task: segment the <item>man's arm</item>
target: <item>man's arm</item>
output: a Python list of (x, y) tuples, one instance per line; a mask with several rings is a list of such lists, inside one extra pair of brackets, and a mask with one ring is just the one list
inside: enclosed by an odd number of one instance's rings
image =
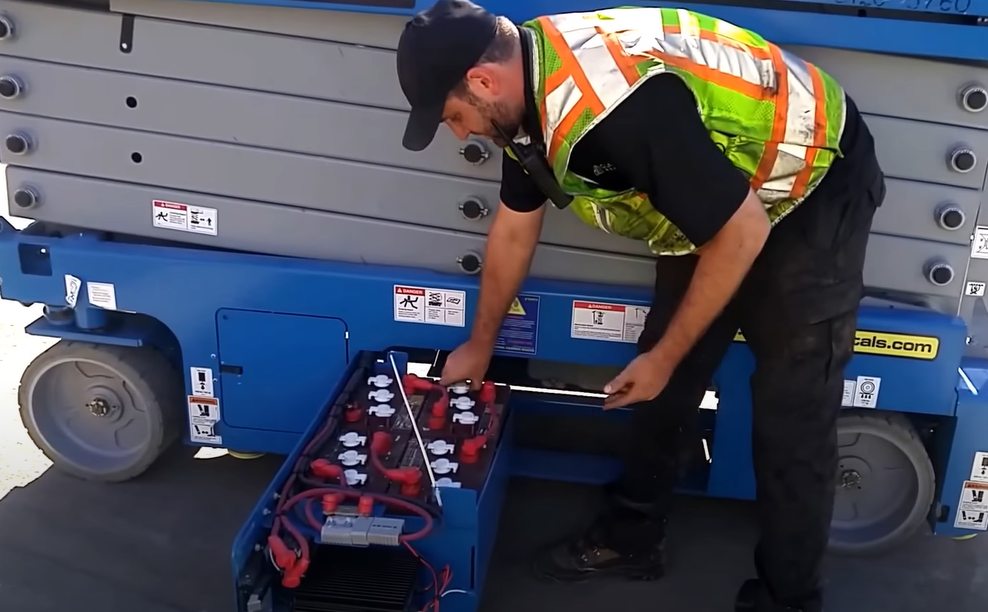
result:
[(546, 197), (517, 162), (504, 153), (502, 160), (500, 197), (501, 201), (488, 235), (484, 265), (481, 272), (480, 295), (471, 335), (471, 339), (492, 348), (502, 322), (528, 271), (540, 236), (544, 218)]
[(654, 77), (644, 84), (594, 130), (600, 130), (597, 138), (619, 169), (640, 189), (647, 193), (654, 207), (676, 225), (697, 248), (699, 260), (689, 286), (663, 337), (651, 353), (671, 369), (679, 363), (729, 302), (761, 250), (769, 234), (770, 225), (762, 203), (752, 191), (747, 178), (714, 144), (701, 120), (693, 94), (679, 77), (669, 74)]
[(544, 206), (530, 212), (517, 212), (502, 204), (499, 208), (489, 231), (483, 268), (481, 272), (480, 295), (471, 335), (471, 339), (493, 347), (502, 322), (528, 271), (542, 228), (545, 211)]
[(670, 322), (666, 332), (651, 352), (671, 368), (679, 364), (729, 302), (757, 257), (769, 235), (770, 225), (762, 203), (755, 193), (749, 189), (749, 193), (733, 216), (698, 252), (699, 259), (692, 278), (685, 294)]

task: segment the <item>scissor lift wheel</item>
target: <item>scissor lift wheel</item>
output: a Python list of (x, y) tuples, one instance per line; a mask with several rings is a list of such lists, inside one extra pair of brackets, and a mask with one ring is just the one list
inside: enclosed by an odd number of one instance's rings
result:
[(926, 519), (935, 495), (935, 473), (927, 452), (910, 421), (901, 414), (846, 412), (838, 420), (838, 467), (835, 481), (836, 497), (830, 540), (830, 550), (838, 554), (862, 556), (882, 553), (897, 546), (913, 535)]
[(143, 473), (180, 434), (182, 381), (169, 362), (156, 350), (144, 347), (138, 348), (60, 341), (36, 358), (23, 373), (18, 394), (21, 418), (31, 438), (59, 470), (82, 479), (110, 482), (126, 481)]

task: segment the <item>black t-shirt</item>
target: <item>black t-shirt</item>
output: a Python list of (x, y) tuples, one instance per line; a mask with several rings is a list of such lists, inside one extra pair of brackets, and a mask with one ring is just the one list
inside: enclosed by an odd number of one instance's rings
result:
[[(694, 95), (681, 78), (672, 74), (662, 74), (649, 79), (581, 139), (573, 150), (570, 163), (571, 171), (605, 189), (619, 191), (633, 188), (647, 194), (654, 208), (677, 226), (694, 245), (701, 246), (715, 236), (741, 205), (750, 188), (748, 178), (716, 147), (699, 115)], [(848, 190), (858, 181), (870, 180), (858, 166), (873, 157), (873, 143), (868, 129), (860, 129), (862, 118), (849, 97), (847, 117), (841, 144), (844, 157), (837, 160), (818, 190)], [(520, 213), (534, 211), (544, 205), (547, 198), (517, 162), (504, 154), (500, 198), (505, 206)], [(527, 125), (533, 126), (535, 114), (530, 110)]]

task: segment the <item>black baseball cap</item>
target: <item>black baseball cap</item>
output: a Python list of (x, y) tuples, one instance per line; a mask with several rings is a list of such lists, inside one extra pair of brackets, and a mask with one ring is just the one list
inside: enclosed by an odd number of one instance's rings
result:
[(497, 16), (468, 0), (440, 0), (430, 8), (420, 13), (407, 23), (398, 43), (397, 54), (397, 69), (400, 86), (411, 107), (402, 145), (411, 151), (422, 151), (432, 142), (442, 120), (442, 114), (448, 95), (465, 76), (468, 70), (476, 65), (495, 38), (497, 26)]

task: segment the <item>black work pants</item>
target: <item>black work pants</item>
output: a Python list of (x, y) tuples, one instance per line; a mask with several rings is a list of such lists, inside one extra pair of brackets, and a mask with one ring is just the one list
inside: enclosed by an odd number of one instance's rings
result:
[[(665, 517), (677, 478), (682, 437), (689, 430), (714, 373), (740, 327), (757, 363), (750, 381), (753, 407), (753, 461), (757, 486), (757, 506), (761, 535), (755, 555), (760, 580), (777, 604), (812, 611), (820, 608), (820, 569), (829, 537), (835, 492), (834, 481), (837, 465), (836, 421), (841, 407), (844, 368), (852, 356), (858, 308), (863, 292), (862, 270), (873, 214), (884, 197), (884, 180), (876, 164), (854, 188), (826, 189), (828, 178), (803, 204), (777, 225), (735, 297), (674, 373), (665, 389), (655, 400), (635, 407), (632, 419), (633, 433), (625, 472), (616, 485), (618, 495), (652, 505), (656, 513)], [(646, 352), (661, 338), (691, 279), (697, 257), (660, 257), (656, 267), (655, 297), (638, 349)]]

